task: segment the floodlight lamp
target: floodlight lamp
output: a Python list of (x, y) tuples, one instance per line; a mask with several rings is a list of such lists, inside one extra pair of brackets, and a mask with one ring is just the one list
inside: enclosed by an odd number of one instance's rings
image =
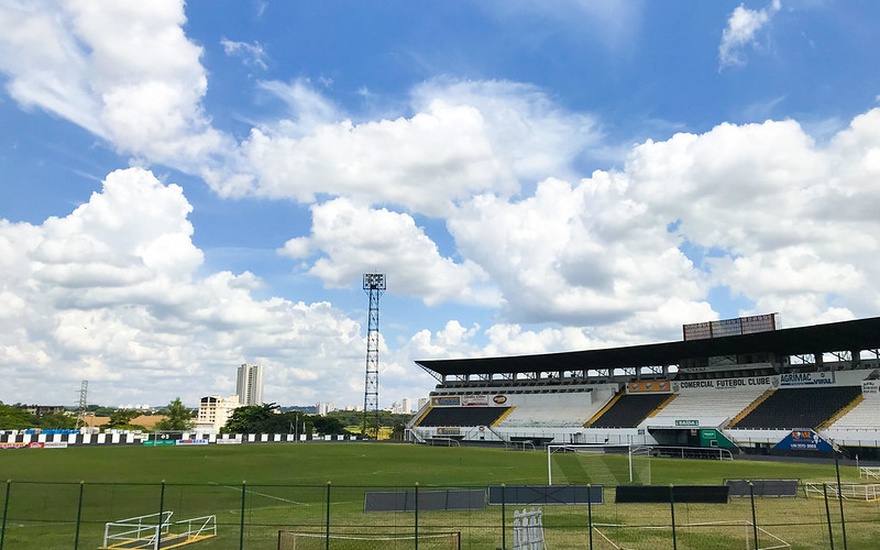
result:
[(385, 275), (381, 274), (374, 273), (372, 274), (364, 274), (363, 279), (363, 290), (385, 290), (386, 286)]

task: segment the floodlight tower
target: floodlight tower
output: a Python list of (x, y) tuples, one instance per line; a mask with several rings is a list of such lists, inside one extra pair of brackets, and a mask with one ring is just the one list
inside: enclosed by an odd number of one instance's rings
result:
[(79, 428), (86, 425), (85, 418), (87, 410), (88, 381), (89, 380), (83, 380), (81, 383), (81, 388), (79, 392), (79, 400), (77, 410), (77, 428)]
[(386, 288), (385, 274), (363, 274), (363, 289), (369, 296), (368, 324), (367, 339), (364, 411), (362, 432), (364, 436), (370, 435), (378, 439), (379, 423), (379, 411), (378, 402), (379, 382), (378, 378), (379, 356), (379, 298)]

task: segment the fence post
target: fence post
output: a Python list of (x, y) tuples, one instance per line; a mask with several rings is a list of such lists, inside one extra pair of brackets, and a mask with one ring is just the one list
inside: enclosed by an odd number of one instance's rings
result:
[(12, 481), (7, 479), (6, 486), (4, 505), (2, 522), (2, 526), (0, 526), (0, 550), (3, 548), (5, 539), (5, 533), (6, 529), (8, 508), (10, 496), (11, 485)]
[(587, 494), (588, 516), (588, 531), (589, 549), (593, 550), (592, 520), (592, 512), (591, 508), (592, 494), (591, 484), (587, 484)]
[(754, 494), (754, 490), (753, 483), (750, 481), (748, 482), (749, 488), (751, 505), (754, 546), (755, 550), (759, 550), (758, 533), (755, 503)]
[(242, 481), (241, 504), (240, 529), (240, 535), (239, 550), (244, 550), (245, 523), (246, 492), (246, 481)]
[(826, 518), (827, 522), (829, 539), (830, 546), (830, 550), (834, 550), (833, 533), (830, 513), (830, 509), (828, 501), (827, 488), (827, 483), (823, 483), (823, 495), (825, 503)]
[(162, 480), (161, 484), (160, 495), (159, 511), (157, 535), (154, 547), (157, 550), (161, 548), (162, 530), (163, 524), (165, 488), (165, 480)]
[(673, 544), (673, 550), (677, 550), (677, 539), (675, 521), (674, 494), (674, 485), (670, 484), (669, 489), (670, 504), (671, 516), (671, 525)]
[(75, 535), (74, 550), (78, 549), (81, 522), (82, 512), (84, 481), (80, 481), (80, 487), (78, 501), (77, 517), (76, 522)]
[(414, 489), (414, 539), (415, 543), (414, 546), (415, 550), (418, 550), (418, 528), (419, 520), (418, 522), (419, 506), (419, 483), (416, 481)]
[(506, 550), (506, 493), (505, 495), (506, 484), (501, 484), (501, 503), (502, 527), (501, 525), (502, 533), (502, 550)]
[(329, 550), (330, 546), (330, 524), (331, 488), (331, 483), (329, 480), (326, 487), (326, 509), (325, 532), (325, 550)]
[(843, 499), (841, 486), (838, 453), (838, 447), (835, 445), (833, 450), (834, 454), (835, 463), (838, 498), (841, 520), (842, 537), (843, 545), (843, 550), (847, 550), (847, 542), (845, 521)]

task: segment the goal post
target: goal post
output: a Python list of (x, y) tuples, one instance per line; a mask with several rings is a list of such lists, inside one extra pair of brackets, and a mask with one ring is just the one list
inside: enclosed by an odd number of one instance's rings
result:
[(589, 483), (610, 485), (629, 484), (650, 484), (650, 449), (640, 445), (618, 444), (556, 444), (547, 446), (547, 459), (548, 485), (553, 485), (554, 481), (558, 484), (574, 484)]
[[(414, 535), (349, 534), (329, 534), (311, 533), (279, 530), (277, 550), (323, 550), (328, 547), (338, 550), (408, 550), (412, 549), (416, 540)], [(460, 531), (437, 533), (419, 533), (416, 547), (426, 550), (461, 550), (461, 535)]]

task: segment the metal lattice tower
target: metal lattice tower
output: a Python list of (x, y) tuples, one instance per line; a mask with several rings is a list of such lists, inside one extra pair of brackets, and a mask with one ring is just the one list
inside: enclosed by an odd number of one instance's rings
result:
[(81, 427), (86, 425), (85, 418), (87, 410), (88, 380), (83, 380), (81, 383), (81, 388), (79, 392), (79, 398), (77, 410), (77, 428)]
[(369, 294), (369, 303), (366, 360), (364, 411), (362, 433), (366, 436), (370, 436), (377, 439), (379, 428), (379, 382), (378, 378), (379, 356), (379, 298), (386, 288), (385, 274), (363, 274), (363, 290)]

